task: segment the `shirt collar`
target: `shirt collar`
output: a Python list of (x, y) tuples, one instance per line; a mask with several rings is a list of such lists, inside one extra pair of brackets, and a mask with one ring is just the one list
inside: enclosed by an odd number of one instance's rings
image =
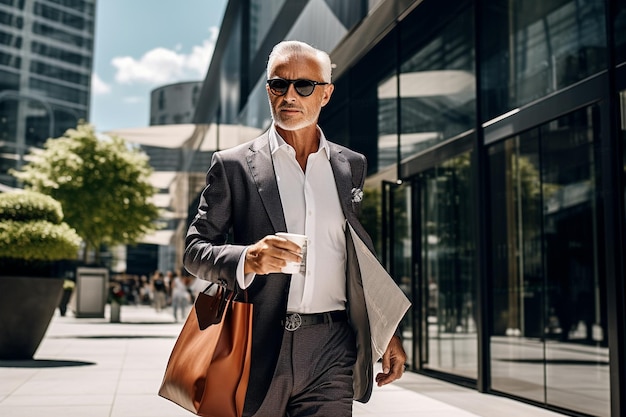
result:
[[(286, 152), (288, 148), (294, 149), (289, 145), (285, 141), (277, 131), (273, 122), (269, 130), (269, 138), (270, 150), (273, 155), (283, 148)], [(330, 161), (330, 148), (327, 140), (323, 132), (319, 126), (316, 127), (320, 135), (320, 141), (318, 151), (323, 148), (327, 157)]]

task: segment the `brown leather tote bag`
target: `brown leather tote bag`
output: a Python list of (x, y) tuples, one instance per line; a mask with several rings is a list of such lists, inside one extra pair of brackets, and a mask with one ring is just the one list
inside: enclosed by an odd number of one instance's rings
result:
[(233, 293), (227, 296), (224, 288), (218, 285), (218, 292), (214, 295), (200, 293), (182, 329), (169, 358), (159, 395), (200, 416), (211, 417), (241, 417), (249, 379), (252, 337), (252, 323), (253, 305), (246, 302), (233, 301)]

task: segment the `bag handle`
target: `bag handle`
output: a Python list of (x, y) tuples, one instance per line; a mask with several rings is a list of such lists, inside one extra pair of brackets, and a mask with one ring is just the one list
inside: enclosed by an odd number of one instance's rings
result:
[[(220, 283), (211, 282), (203, 291), (199, 293), (194, 303), (196, 315), (200, 329), (203, 330), (212, 325), (220, 323), (223, 319), (224, 313), (228, 305), (235, 300), (237, 294), (233, 291), (229, 291), (226, 286)], [(245, 303), (249, 302), (247, 290), (243, 290)]]

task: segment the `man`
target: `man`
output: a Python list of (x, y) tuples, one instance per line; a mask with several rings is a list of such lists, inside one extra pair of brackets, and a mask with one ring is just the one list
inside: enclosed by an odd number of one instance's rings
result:
[[(207, 185), (202, 193), (197, 216), (190, 226), (186, 240), (185, 267), (197, 277), (222, 284), (235, 291), (247, 290), (248, 301), (254, 304), (252, 363), (243, 415), (265, 417), (292, 416), (352, 416), (352, 399), (365, 402), (369, 399), (374, 381), (369, 327), (363, 292), (348, 223), (372, 251), (371, 240), (356, 217), (366, 173), (366, 161), (362, 155), (328, 141), (317, 124), (321, 108), (329, 102), (334, 88), (331, 82), (331, 64), (329, 55), (302, 42), (286, 41), (275, 46), (268, 59), (266, 87), (274, 122), (267, 132), (251, 142), (215, 154), (207, 176)], [(382, 360), (383, 371), (374, 378), (380, 387), (401, 377), (406, 357), (399, 338), (393, 336)], [(302, 247), (276, 235), (277, 231), (304, 234), (308, 237), (304, 270), (295, 274), (280, 273), (286, 263), (302, 261)]]

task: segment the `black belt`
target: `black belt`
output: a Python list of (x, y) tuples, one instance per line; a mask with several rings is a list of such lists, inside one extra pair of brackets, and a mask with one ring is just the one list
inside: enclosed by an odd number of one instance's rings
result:
[(280, 322), (288, 331), (294, 331), (303, 326), (308, 326), (336, 322), (347, 321), (348, 318), (345, 310), (337, 310), (339, 311), (334, 311), (322, 313), (312, 314), (288, 313), (285, 319)]

